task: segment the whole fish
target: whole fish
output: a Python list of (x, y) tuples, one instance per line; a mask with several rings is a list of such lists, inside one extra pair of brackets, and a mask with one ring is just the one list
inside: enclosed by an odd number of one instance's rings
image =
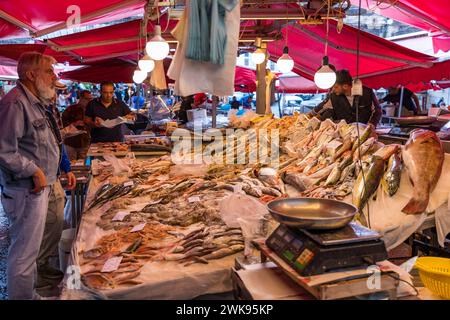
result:
[(339, 164), (340, 169), (342, 170), (346, 167), (352, 163), (352, 152), (351, 150), (347, 150), (342, 156), (342, 159), (340, 163)]
[(361, 170), (356, 181), (354, 185), (353, 192), (353, 204), (361, 211), (365, 206), (370, 197), (377, 189), (383, 174), (385, 161), (382, 158), (374, 156), (369, 166), (366, 170)]
[(337, 159), (346, 152), (352, 148), (352, 142), (350, 138), (351, 137), (346, 137), (343, 141), (343, 143), (336, 153), (333, 157), (333, 160), (335, 160)]
[(391, 197), (396, 193), (400, 185), (401, 173), (402, 168), (400, 156), (395, 152), (389, 159), (388, 166), (386, 172), (385, 172), (381, 181), (381, 184), (384, 191), (387, 194)]
[(358, 156), (363, 157), (366, 153), (373, 145), (375, 143), (376, 139), (372, 137), (371, 137), (365, 141), (360, 147), (360, 154), (358, 151), (358, 147), (355, 151), (353, 155), (353, 161), (356, 161), (358, 158)]
[(402, 157), (408, 174), (413, 187), (413, 195), (409, 202), (402, 210), (406, 214), (418, 214), (424, 212), (428, 205), (430, 195), (437, 183), (441, 174), (444, 158), (444, 152), (440, 141), (434, 132), (421, 129), (417, 129), (412, 132), (402, 152)]
[(314, 182), (310, 179), (302, 174), (293, 172), (289, 172), (291, 173), (286, 173), (282, 176), (283, 180), (285, 183), (295, 187), (298, 190), (302, 192), (309, 188)]
[(358, 145), (361, 145), (369, 138), (373, 131), (373, 127), (370, 125), (368, 125), (360, 136), (359, 141), (357, 138), (355, 141), (353, 145), (352, 149), (353, 153), (358, 147)]
[(374, 155), (381, 157), (386, 161), (395, 153), (401, 148), (401, 145), (397, 144), (392, 144), (384, 146), (375, 152)]
[(355, 170), (356, 164), (357, 163), (353, 163), (343, 169), (341, 176), (339, 180), (339, 182), (344, 182), (346, 178), (353, 174)]
[(341, 171), (338, 165), (336, 165), (331, 172), (327, 179), (325, 183), (325, 186), (330, 186), (336, 184), (336, 182), (338, 182), (341, 175)]
[(318, 159), (314, 159), (313, 161), (304, 168), (303, 173), (308, 174), (310, 173), (311, 169), (317, 165), (318, 163)]

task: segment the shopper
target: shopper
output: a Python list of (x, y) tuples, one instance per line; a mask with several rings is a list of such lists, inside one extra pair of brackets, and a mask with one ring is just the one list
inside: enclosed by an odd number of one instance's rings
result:
[(79, 130), (86, 132), (72, 137), (65, 138), (64, 141), (69, 158), (71, 161), (81, 159), (85, 159), (87, 155), (88, 150), (90, 141), (89, 128), (84, 122), (85, 118), (85, 114), (88, 103), (92, 100), (92, 96), (91, 92), (87, 90), (83, 90), (80, 94), (80, 99), (78, 103), (70, 106), (66, 109), (62, 115), (62, 120), (64, 128), (70, 125), (74, 126)]
[(119, 142), (124, 140), (124, 136), (122, 130), (122, 125), (119, 125), (112, 128), (107, 128), (102, 126), (102, 120), (111, 120), (120, 117), (125, 117), (130, 120), (134, 120), (134, 115), (132, 114), (130, 109), (125, 103), (114, 98), (114, 83), (108, 81), (101, 84), (100, 91), (101, 95), (100, 98), (93, 99), (87, 106), (85, 114), (85, 123), (91, 127), (91, 143), (102, 142)]
[(233, 109), (239, 109), (240, 105), (239, 100), (238, 102), (236, 96), (233, 96), (232, 101), (230, 104), (232, 110)]
[(8, 295), (10, 299), (35, 299), (39, 297), (34, 290), (35, 285), (36, 263), (44, 231), (51, 187), (57, 180), (57, 173), (60, 160), (60, 139), (55, 121), (46, 108), (55, 93), (56, 76), (53, 67), (56, 62), (52, 57), (35, 52), (29, 52), (21, 55), (17, 68), (19, 79), (16, 86), (0, 101), (0, 118), (4, 124), (0, 128), (0, 183), (2, 190), (2, 195), (1, 199), (4, 210), (10, 221), (10, 227), (9, 231), (11, 240), (7, 261)]
[[(59, 294), (58, 286), (64, 277), (64, 270), (59, 270), (59, 255), (58, 248), (64, 225), (65, 192), (59, 179), (50, 187), (49, 200), (43, 236), (37, 261), (37, 275), (36, 290), (39, 295), (44, 297), (55, 296)], [(71, 171), (70, 161), (63, 145), (62, 150), (62, 159), (60, 165), (60, 169), (59, 173), (63, 173), (67, 181), (67, 190), (73, 190), (76, 185), (76, 177)]]
[[(381, 118), (382, 113), (381, 108), (375, 95), (372, 89), (367, 87), (363, 86), (363, 94), (357, 99), (352, 94), (352, 90), (353, 80), (348, 70), (338, 70), (336, 73), (336, 82), (333, 87), (332, 91), (323, 102), (316, 107), (312, 113), (313, 115), (317, 115), (323, 120), (326, 118), (331, 118), (337, 121), (344, 120), (348, 123), (359, 122), (367, 124), (371, 124), (376, 127)], [(357, 111), (358, 107), (358, 118), (356, 117)]]

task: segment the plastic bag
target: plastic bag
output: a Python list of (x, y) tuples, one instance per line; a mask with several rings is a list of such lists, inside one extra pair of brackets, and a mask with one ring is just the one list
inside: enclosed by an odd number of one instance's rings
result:
[(129, 174), (133, 173), (132, 172), (131, 168), (123, 161), (112, 155), (103, 155), (103, 158), (112, 165), (113, 169), (113, 174), (114, 176), (118, 176), (124, 173)]
[(251, 121), (252, 120), (254, 119), (259, 116), (252, 110), (250, 110), (246, 111), (243, 115), (239, 116), (238, 114), (238, 110), (232, 109), (228, 112), (229, 123), (232, 127), (237, 128), (245, 128), (243, 129), (250, 127)]
[[(401, 264), (403, 265), (398, 266), (390, 264), (388, 268), (394, 271), (398, 274), (400, 280), (399, 285), (397, 289), (397, 297), (414, 296), (417, 294), (412, 281), (412, 277), (409, 273), (413, 268), (418, 257), (416, 256)], [(376, 263), (381, 267), (384, 265), (384, 261)]]
[(268, 211), (265, 205), (255, 198), (246, 195), (237, 191), (240, 193), (234, 193), (220, 201), (219, 205), (221, 217), (228, 227), (236, 228), (240, 227), (244, 236), (245, 246), (244, 252), (245, 256), (250, 255), (251, 249), (251, 240), (258, 238), (267, 236), (267, 221), (266, 216), (268, 215)]

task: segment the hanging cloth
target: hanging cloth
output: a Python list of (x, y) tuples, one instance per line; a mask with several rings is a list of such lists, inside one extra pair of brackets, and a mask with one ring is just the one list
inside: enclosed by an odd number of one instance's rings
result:
[(239, 2), (239, 0), (191, 0), (189, 8), (189, 30), (187, 43), (186, 58), (198, 61), (210, 62), (214, 64), (224, 64), (227, 39), (227, 27), (225, 23), (225, 18), (226, 12), (231, 12)]

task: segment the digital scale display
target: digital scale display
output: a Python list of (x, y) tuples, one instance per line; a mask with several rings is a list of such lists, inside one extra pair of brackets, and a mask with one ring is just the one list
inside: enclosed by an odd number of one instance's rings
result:
[(304, 276), (319, 274), (332, 270), (348, 267), (353, 267), (368, 264), (367, 261), (379, 261), (387, 259), (387, 254), (385, 246), (378, 233), (353, 223), (351, 223), (343, 228), (331, 231), (311, 230), (304, 230), (291, 228), (281, 224), (266, 241), (267, 246), (271, 249), (286, 262), (290, 265), (300, 274)]

